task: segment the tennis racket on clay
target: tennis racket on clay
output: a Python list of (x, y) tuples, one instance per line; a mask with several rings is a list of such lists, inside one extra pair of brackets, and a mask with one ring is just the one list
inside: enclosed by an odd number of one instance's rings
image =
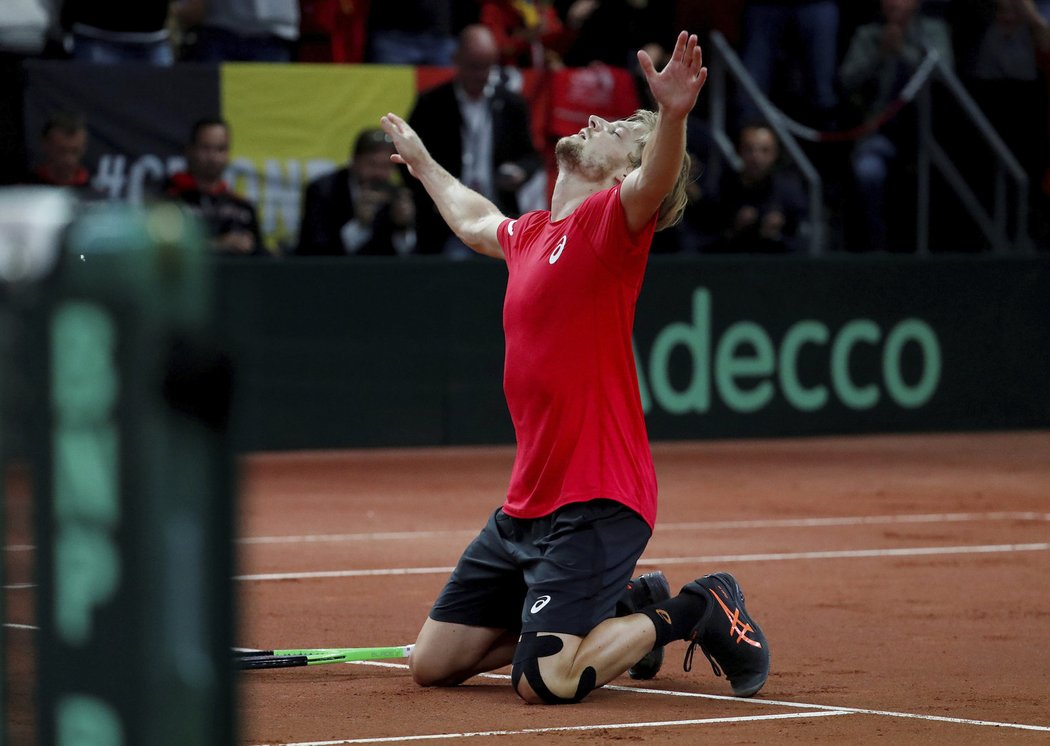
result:
[(260, 650), (237, 648), (233, 649), (234, 668), (241, 670), (266, 669), (307, 666), (358, 661), (369, 661), (408, 658), (414, 645), (410, 644), (399, 646), (361, 648), (328, 648), (306, 649)]

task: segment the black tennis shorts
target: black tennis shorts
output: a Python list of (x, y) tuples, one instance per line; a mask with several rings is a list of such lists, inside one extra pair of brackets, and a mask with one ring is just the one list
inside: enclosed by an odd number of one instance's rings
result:
[(547, 516), (535, 519), (515, 519), (497, 509), (478, 536), (467, 547), (429, 614), (436, 621), (509, 630), (513, 632), (553, 632), (584, 636), (604, 619), (614, 616), (615, 608), (651, 535), (651, 528), (638, 514), (616, 501), (601, 499), (567, 505)]

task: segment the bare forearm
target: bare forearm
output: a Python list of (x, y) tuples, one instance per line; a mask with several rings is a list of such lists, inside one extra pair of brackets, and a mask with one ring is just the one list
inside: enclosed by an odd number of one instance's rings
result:
[(474, 246), (477, 241), (476, 232), (486, 219), (501, 216), (498, 208), (485, 197), (464, 185), (430, 157), (426, 163), (416, 168), (416, 175), (436, 205), (442, 217), (457, 236), (469, 245)]
[(661, 200), (675, 185), (686, 149), (686, 116), (670, 115), (660, 110), (658, 114), (657, 124), (645, 146), (639, 175), (641, 188), (646, 192), (658, 195)]
[(685, 164), (686, 126), (688, 115), (695, 105), (697, 97), (707, 78), (707, 68), (703, 66), (702, 53), (695, 34), (691, 35), (683, 31), (679, 35), (669, 61), (663, 70), (657, 74), (651, 56), (644, 50), (638, 51), (638, 60), (658, 109), (655, 126), (647, 140), (642, 154), (640, 167), (626, 176), (621, 191), (621, 199), (626, 211), (628, 226), (633, 230), (638, 230), (659, 211), (664, 200), (673, 190)]
[(479, 194), (467, 188), (434, 160), (411, 127), (397, 115), (389, 113), (379, 119), (384, 131), (392, 140), (397, 151), (391, 158), (394, 162), (406, 165), (413, 176), (418, 179), (436, 205), (442, 217), (460, 239), (474, 250), (495, 258), (504, 258), (499, 243), (497, 233), (503, 218), (496, 206)]

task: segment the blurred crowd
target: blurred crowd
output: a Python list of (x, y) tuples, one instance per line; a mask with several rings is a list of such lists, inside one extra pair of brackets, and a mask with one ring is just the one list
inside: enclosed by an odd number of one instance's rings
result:
[[(545, 206), (550, 142), (536, 142), (520, 83), (522, 70), (550, 72), (604, 63), (638, 78), (635, 51), (644, 47), (659, 64), (679, 29), (721, 33), (735, 49), (758, 88), (778, 110), (821, 136), (802, 145), (822, 177), (826, 249), (855, 251), (910, 251), (915, 244), (917, 124), (914, 105), (897, 110), (906, 85), (931, 51), (956, 73), (1029, 177), (1029, 233), (1042, 250), (1050, 246), (1050, 86), (1050, 0), (354, 0), (6, 0), (0, 19), (0, 48), (7, 57), (69, 59), (93, 63), (134, 62), (155, 65), (226, 61), (368, 63), (454, 67), (453, 79), (419, 95), (410, 119), (438, 160), (456, 176), (494, 201), (509, 217)], [(813, 228), (805, 182), (754, 98), (730, 86), (727, 126), (737, 152), (718, 168), (706, 168), (719, 155), (713, 139), (707, 91), (689, 123), (689, 147), (698, 166), (683, 223), (658, 237), (654, 252), (804, 254)], [(298, 242), (285, 252), (300, 255), (463, 255), (467, 250), (450, 235), (424, 193), (389, 161), (392, 146), (379, 129), (347, 134), (349, 155), (344, 166), (304, 187)], [(224, 181), (232, 134), (229, 125), (217, 116), (197, 123), (186, 139), (186, 171), (170, 175), (162, 194), (198, 210), (210, 224), (217, 252), (264, 256), (254, 207)], [(55, 111), (39, 134), (41, 162), (27, 164), (23, 181), (67, 186), (92, 199), (91, 175), (83, 164), (90, 112)], [(971, 157), (978, 145), (970, 128), (955, 126), (954, 102), (934, 98), (945, 126), (937, 133), (979, 202), (994, 199), (992, 156)], [(938, 229), (950, 251), (988, 248), (962, 220)], [(628, 92), (646, 106), (643, 85)]]

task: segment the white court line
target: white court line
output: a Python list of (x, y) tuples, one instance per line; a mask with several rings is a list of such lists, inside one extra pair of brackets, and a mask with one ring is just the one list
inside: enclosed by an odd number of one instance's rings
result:
[[(1017, 544), (869, 549), (727, 555), (716, 555), (685, 557), (647, 558), (638, 561), (638, 566), (659, 566), (679, 564), (702, 564), (864, 558), (907, 557), (1030, 552), (1050, 550), (1050, 543)], [(250, 582), (361, 577), (448, 574), (454, 570), (453, 566), (386, 568), (346, 570), (335, 570), (248, 574), (233, 576), (232, 580)], [(31, 584), (19, 584), (20, 588), (36, 587)]]
[[(732, 702), (744, 705), (751, 704), (821, 711), (830, 714), (860, 714), (905, 719), (915, 719), (927, 721), (984, 727), (994, 727), (1042, 732), (1050, 732), (1050, 726), (1037, 725), (924, 714), (797, 702), (778, 700), (742, 698), (732, 696), (658, 689), (636, 686), (624, 686), (608, 684), (602, 688), (616, 691)], [(374, 661), (354, 661), (347, 664), (389, 668), (408, 669), (408, 664)], [(4, 622), (3, 627), (26, 630), (39, 630), (37, 626)], [(478, 678), (509, 680), (510, 676), (505, 674), (483, 673)], [(746, 720), (769, 718), (773, 716), (754, 716)], [(634, 727), (639, 724), (626, 724), (618, 727)], [(321, 742), (324, 743), (352, 743), (349, 741)], [(819, 713), (803, 713), (807, 717), (815, 716)], [(301, 744), (287, 744), (284, 746), (305, 746)], [(453, 736), (431, 736), (431, 738), (441, 738)], [(515, 731), (512, 733), (524, 733), (533, 731)], [(498, 732), (487, 732), (483, 734), (502, 734)], [(723, 722), (731, 722), (735, 719), (724, 719)], [(699, 722), (716, 722), (713, 720), (704, 720)], [(612, 728), (616, 726), (592, 726)], [(681, 721), (682, 725), (692, 721)], [(458, 734), (464, 736), (474, 734)]]
[[(1050, 550), (1050, 543), (898, 548), (777, 553), (658, 558), (641, 559), (638, 566), (681, 564), (698, 564), (808, 560), (956, 555), (1045, 551)], [(448, 574), (455, 568), (449, 567), (386, 568), (353, 570), (337, 570), (279, 573), (265, 573), (234, 576), (235, 581), (269, 581), (357, 577), (436, 574)]]
[(3, 590), (18, 590), (35, 588), (37, 584), (31, 583), (17, 583), (13, 584), (3, 585)]
[[(658, 566), (678, 564), (698, 564), (787, 561), (862, 558), (908, 557), (1029, 552), (1050, 550), (1050, 543), (898, 548), (774, 553), (655, 558), (639, 559), (638, 566)], [(232, 580), (248, 582), (364, 577), (418, 575), (447, 575), (453, 571), (453, 566), (388, 568), (247, 574), (234, 576)], [(36, 587), (30, 584), (20, 584), (19, 587)]]
[[(999, 512), (968, 513), (903, 514), (874, 516), (827, 517), (787, 519), (719, 521), (674, 523), (659, 523), (655, 532), (711, 530), (812, 527), (958, 522), (1001, 521), (1039, 521), (1050, 522), (1050, 513), (1030, 512)], [(300, 535), (246, 537), (238, 539), (236, 543), (249, 544), (275, 544), (393, 540), (413, 540), (477, 534), (477, 529), (442, 530)]]
[(285, 743), (280, 746), (338, 746), (344, 744), (390, 743), (431, 740), (441, 740), (476, 737), (601, 730), (668, 727), (697, 725), (822, 717), (850, 714), (846, 712), (826, 711), (819, 711), (808, 713), (789, 713), (753, 716), (708, 718), (672, 721), (663, 721), (550, 727), (435, 734), (404, 736), (364, 738), (305, 742)]
[(386, 568), (363, 570), (338, 570), (280, 573), (270, 573), (252, 574), (233, 576), (234, 581), (269, 581), (357, 577), (411, 575), (450, 574), (454, 568), (453, 566), (443, 567)]
[[(1050, 513), (1024, 511), (1000, 512), (967, 513), (899, 514), (894, 515), (866, 516), (824, 517), (785, 519), (720, 521), (671, 523), (659, 523), (656, 528), (656, 533), (675, 531), (836, 527), (847, 526), (998, 521), (1035, 521), (1050, 522)], [(478, 529), (450, 529), (442, 530), (324, 534), (244, 537), (236, 539), (236, 543), (254, 545), (312, 543), (332, 543), (368, 541), (409, 540), (475, 535)], [(3, 550), (14, 552), (35, 550), (35, 545), (6, 545)]]
[[(1037, 521), (1050, 522), (1050, 513), (1020, 511), (1010, 512), (996, 511), (998, 512), (966, 513), (903, 514), (875, 516), (824, 517), (789, 519), (747, 520), (712, 522), (677, 523), (669, 524), (670, 530), (692, 530), (715, 529), (803, 527), (846, 526), (924, 523), (992, 521)], [(658, 523), (657, 530), (662, 527)]]
[(691, 697), (745, 703), (749, 701), (755, 704), (764, 704), (773, 706), (808, 709), (816, 709), (855, 714), (862, 714), (907, 719), (915, 719), (956, 724), (1017, 729), (1044, 732), (1050, 732), (1050, 726), (1046, 726), (942, 716), (914, 713), (823, 705), (776, 700), (758, 699), (746, 699), (733, 696), (683, 692), (611, 685), (606, 685), (606, 688), (618, 691), (635, 691), (641, 693), (659, 694), (672, 696)]
[[(755, 698), (743, 698), (732, 696), (647, 688), (648, 687), (614, 685), (608, 684), (601, 688), (617, 691), (677, 697), (694, 698), (737, 703), (741, 705), (761, 705), (842, 713), (870, 715), (906, 719), (914, 719), (955, 724), (1016, 729), (1029, 731), (1050, 732), (1050, 726), (1035, 725), (913, 713), (817, 704)], [(350, 665), (364, 665), (391, 668), (407, 669), (409, 665), (388, 662), (367, 661), (363, 662), (349, 662)], [(482, 678), (509, 680), (510, 676), (505, 674), (484, 673), (477, 675)]]
[(473, 535), (478, 532), (478, 528), (472, 529), (458, 529), (415, 531), (357, 533), (347, 534), (322, 534), (275, 536), (244, 537), (236, 539), (236, 543), (243, 544), (279, 544), (337, 542), (371, 541), (380, 540), (416, 540), (426, 538), (441, 538)]
[(1026, 544), (896, 548), (853, 550), (840, 550), (782, 553), (727, 555), (689, 558), (685, 557), (645, 559), (638, 561), (639, 565), (689, 564), (717, 562), (754, 562), (800, 560), (899, 557), (965, 554), (1007, 553), (1050, 550), (1050, 543), (1032, 543)]

